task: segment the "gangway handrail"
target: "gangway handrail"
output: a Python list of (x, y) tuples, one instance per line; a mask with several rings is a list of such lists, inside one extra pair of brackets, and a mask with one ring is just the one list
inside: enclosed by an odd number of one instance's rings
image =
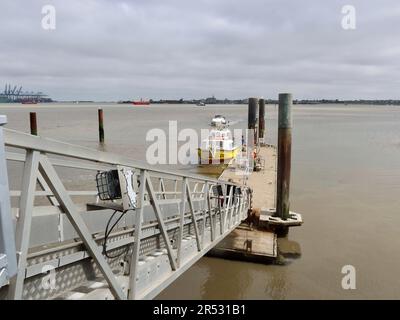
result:
[[(99, 280), (106, 285), (102, 290), (94, 290), (90, 298), (145, 299), (152, 298), (176, 279), (234, 229), (246, 218), (250, 203), (248, 188), (243, 185), (192, 174), (159, 168), (118, 155), (41, 137), (34, 136), (0, 126), (0, 134), (4, 136), (4, 141), (0, 141), (0, 148), (9, 148), (0, 161), (8, 160), (24, 164), (21, 190), (6, 190), (4, 196), (19, 200), (17, 210), (13, 210), (16, 220), (16, 250), (18, 258), (17, 274), (6, 288), (10, 299), (53, 298), (67, 290), (73, 290), (83, 276), (87, 283), (91, 278), (85, 273), (88, 268), (93, 268), (93, 274), (103, 277)], [(72, 197), (94, 197), (94, 191), (67, 190), (56, 168), (89, 170), (94, 176), (98, 171), (113, 168), (131, 168), (137, 172), (141, 183), (137, 193), (140, 205), (126, 217), (126, 221), (106, 238), (99, 228), (99, 219), (111, 219), (113, 211), (86, 201), (87, 210), (83, 209)], [(58, 279), (64, 287), (53, 292), (38, 286), (48, 274), (40, 268), (49, 265), (62, 274)], [(40, 240), (52, 227), (56, 227), (59, 237), (55, 240)], [(35, 203), (35, 197), (48, 198), (54, 211)], [(124, 258), (109, 258), (106, 253), (124, 252)], [(126, 265), (120, 273), (114, 274), (114, 269), (121, 261)], [(108, 244), (106, 251), (100, 252), (101, 241)], [(220, 186), (219, 197), (212, 196), (216, 186)], [(38, 244), (31, 242), (36, 237), (40, 238)], [(67, 232), (71, 227), (76, 235)], [(38, 184), (44, 191), (36, 190)], [(15, 148), (26, 152), (14, 152)]]
[[(117, 155), (107, 152), (101, 151), (56, 140), (32, 135), (11, 129), (4, 129), (4, 136), (6, 146), (28, 149), (33, 149), (42, 152), (63, 156), (71, 157), (84, 160), (96, 161), (108, 164), (128, 166), (166, 175), (184, 177), (196, 180), (219, 183), (222, 181), (200, 175), (185, 173), (175, 170), (167, 170), (158, 168), (147, 164), (141, 161), (134, 160), (127, 157)], [(231, 184), (236, 184), (232, 182)]]

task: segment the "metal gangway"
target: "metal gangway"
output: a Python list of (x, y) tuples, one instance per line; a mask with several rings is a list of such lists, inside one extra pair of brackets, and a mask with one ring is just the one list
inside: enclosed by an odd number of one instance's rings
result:
[[(187, 270), (246, 218), (249, 207), (250, 193), (247, 187), (206, 177), (159, 169), (121, 156), (35, 136), (3, 128), (7, 118), (0, 115), (0, 299), (152, 299)], [(102, 200), (99, 194), (97, 177), (100, 173), (118, 171), (121, 194), (121, 200)]]

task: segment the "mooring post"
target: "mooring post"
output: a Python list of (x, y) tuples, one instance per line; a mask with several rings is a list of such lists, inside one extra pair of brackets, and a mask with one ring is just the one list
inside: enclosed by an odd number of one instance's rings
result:
[(248, 129), (253, 130), (254, 130), (254, 143), (257, 144), (257, 137), (255, 134), (256, 126), (257, 112), (258, 102), (258, 98), (249, 98), (248, 105)]
[(289, 216), (289, 209), (290, 205), (289, 200), (291, 161), (292, 119), (291, 115), (292, 103), (292, 95), (287, 93), (279, 94), (278, 132), (278, 152), (277, 175), (277, 192), (276, 215), (285, 221)]
[(30, 112), (30, 129), (31, 135), (38, 135), (37, 124), (37, 119), (36, 112)]
[(262, 139), (264, 138), (265, 128), (265, 100), (263, 99), (259, 99), (259, 119), (258, 136), (261, 140)]
[(104, 122), (103, 124), (104, 119), (103, 115), (103, 111), (102, 109), (98, 109), (98, 118), (99, 136), (99, 141), (100, 143), (104, 143)]

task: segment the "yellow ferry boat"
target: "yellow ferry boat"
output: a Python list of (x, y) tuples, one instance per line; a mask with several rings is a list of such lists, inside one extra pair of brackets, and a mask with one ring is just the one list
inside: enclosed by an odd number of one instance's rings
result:
[(209, 137), (202, 141), (200, 148), (198, 148), (198, 152), (200, 164), (228, 164), (231, 160), (236, 158), (240, 150), (240, 146), (236, 146), (230, 130), (226, 128), (218, 128), (210, 131)]

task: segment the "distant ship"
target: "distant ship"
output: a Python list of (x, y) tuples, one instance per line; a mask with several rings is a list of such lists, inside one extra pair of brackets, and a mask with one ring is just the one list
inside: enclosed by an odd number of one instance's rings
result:
[(132, 101), (132, 104), (135, 105), (150, 105), (150, 101), (145, 101), (141, 99), (140, 101)]
[(217, 127), (219, 126), (223, 126), (227, 124), (225, 117), (221, 115), (215, 115), (213, 119), (211, 121), (211, 126)]
[(24, 104), (35, 104), (39, 103), (35, 100), (23, 99), (25, 100), (21, 100), (21, 103)]

